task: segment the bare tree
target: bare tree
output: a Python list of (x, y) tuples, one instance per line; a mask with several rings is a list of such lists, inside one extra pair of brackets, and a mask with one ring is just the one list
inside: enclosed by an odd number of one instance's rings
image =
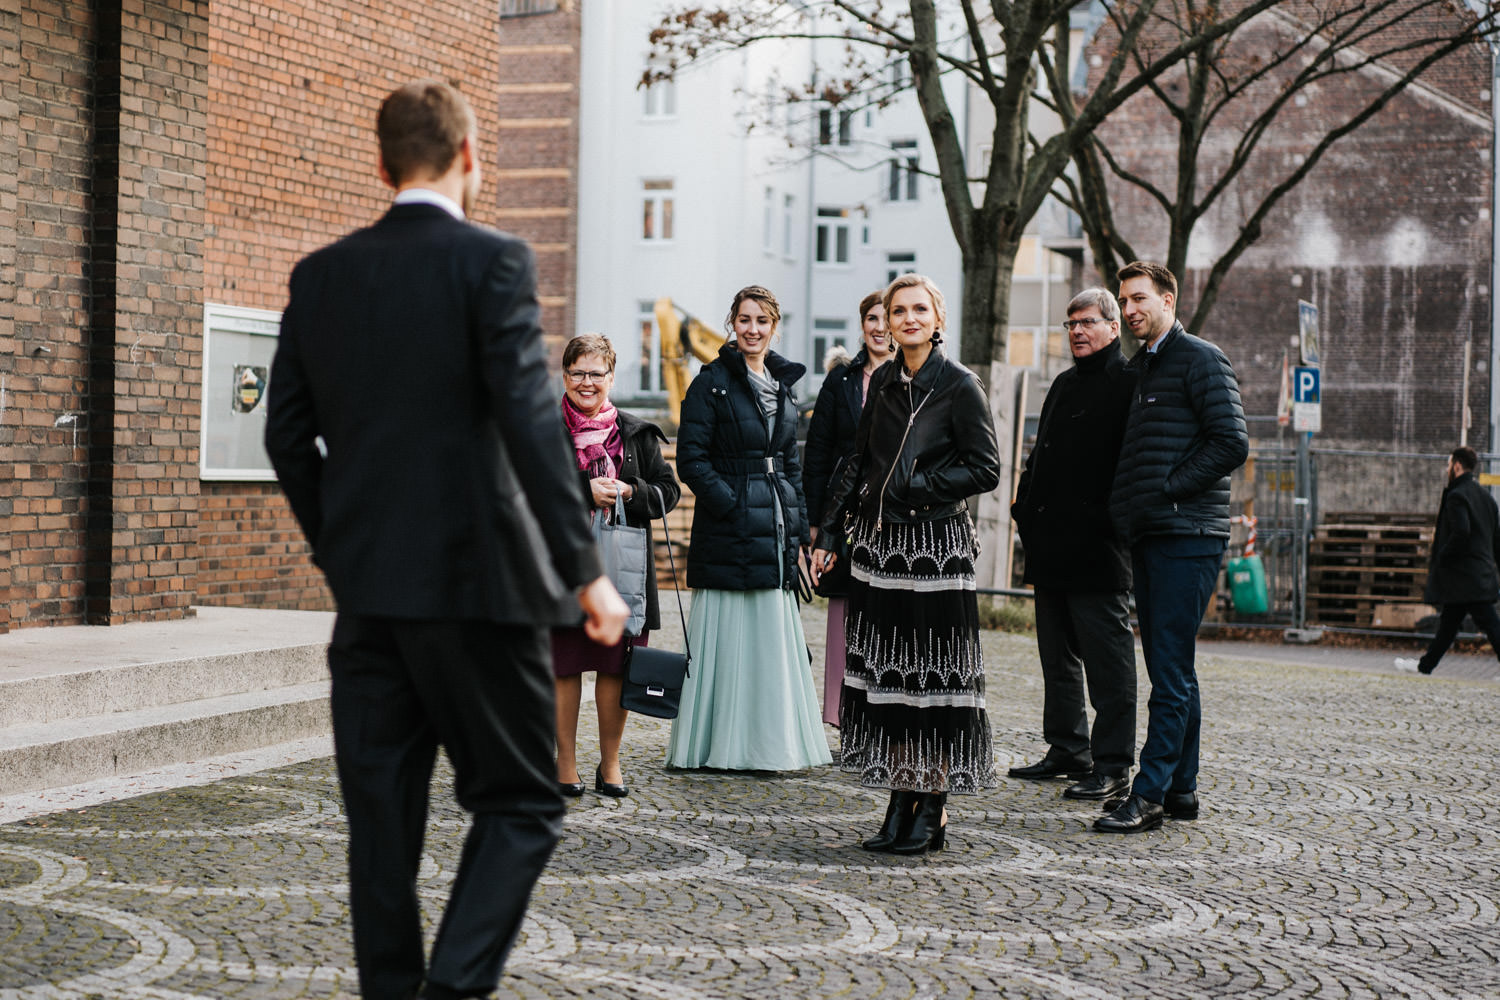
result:
[[(1165, 264), (1178, 276), (1186, 273), (1194, 227), (1228, 197), (1236, 200), (1238, 235), (1208, 266), (1192, 316), (1183, 318), (1189, 331), (1201, 331), (1230, 269), (1261, 236), (1268, 216), (1312, 171), (1335, 144), (1374, 118), (1390, 101), (1445, 61), (1493, 36), (1500, 25), (1500, 4), (1479, 11), (1450, 0), (1302, 0), (1280, 3), (1206, 45), (1192, 47), (1169, 73), (1153, 77), (1138, 102), (1152, 101), (1176, 128), (1176, 156), (1125, 148), (1121, 131), (1104, 128), (1075, 149), (1076, 176), (1061, 176), (1062, 198), (1080, 214), (1099, 272), (1109, 276), (1125, 261), (1140, 258), (1134, 237), (1118, 226), (1109, 195), (1133, 188), (1159, 209), (1168, 232)], [(1111, 11), (1112, 29), (1094, 42), (1101, 50), (1127, 51), (1137, 69), (1153, 64), (1157, 52), (1178, 50), (1241, 6), (1233, 0), (1175, 0), (1158, 5), (1147, 28), (1139, 31), (1119, 10)], [(1058, 107), (1065, 120), (1073, 113), (1066, 102)]]
[[(1137, 0), (1113, 7), (1119, 44), (1099, 70), (1088, 94), (1076, 103), (1071, 92), (1070, 16), (1076, 0), (994, 0), (983, 9), (972, 0), (944, 3), (941, 17), (935, 0), (808, 0), (796, 3), (752, 0), (729, 8), (685, 7), (665, 15), (651, 35), (652, 59), (643, 84), (669, 79), (695, 62), (771, 39), (833, 39), (843, 42), (850, 53), (869, 51), (871, 65), (904, 57), (934, 150), (948, 217), (962, 256), (964, 284), (960, 346), (961, 361), (982, 369), (1005, 362), (1012, 272), (1026, 227), (1106, 116), (1185, 58), (1212, 45), (1279, 0), (1246, 0), (1239, 9), (1173, 44), (1156, 47), (1148, 58), (1140, 57), (1135, 44), (1154, 23), (1158, 0)], [(941, 77), (957, 73), (989, 103), (995, 112), (988, 168), (977, 178), (966, 161), (962, 119), (950, 106)], [(830, 103), (889, 100), (889, 84), (852, 56), (838, 75), (789, 88), (793, 98), (813, 97)], [(1030, 116), (1037, 101), (1068, 111), (1062, 129), (1033, 135)], [(958, 28), (944, 37), (944, 25), (951, 22)]]

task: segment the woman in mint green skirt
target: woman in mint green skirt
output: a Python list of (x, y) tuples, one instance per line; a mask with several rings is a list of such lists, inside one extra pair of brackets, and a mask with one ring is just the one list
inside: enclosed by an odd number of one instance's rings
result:
[(687, 638), (694, 657), (668, 747), (669, 767), (773, 771), (792, 770), (830, 763), (795, 594), (799, 550), (809, 541), (796, 438), (797, 407), (792, 388), (806, 370), (769, 350), (781, 315), (775, 296), (763, 287), (749, 286), (736, 294), (725, 325), (735, 338), (696, 376), (683, 401), (677, 445), (678, 474), (696, 496), (686, 580), (693, 593)]

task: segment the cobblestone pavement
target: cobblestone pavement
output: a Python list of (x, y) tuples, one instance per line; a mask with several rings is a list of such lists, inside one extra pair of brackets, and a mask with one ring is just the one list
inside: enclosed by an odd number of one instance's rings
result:
[[(636, 717), (627, 731), (627, 800), (579, 799), (498, 996), (504, 997), (701, 998), (1026, 998), (1371, 997), (1472, 998), (1500, 996), (1500, 854), (1495, 774), (1500, 686), (1491, 681), (1382, 675), (1209, 656), (1200, 665), (1204, 704), (1203, 819), (1128, 838), (1090, 833), (1094, 808), (1060, 798), (1061, 784), (1004, 780), (998, 790), (953, 800), (948, 849), (924, 859), (863, 854), (856, 842), (880, 822), (885, 797), (828, 768), (789, 775), (663, 772), (667, 724)], [(356, 996), (347, 924), (343, 824), (330, 760), (318, 760), (0, 825), (0, 998), (322, 998)], [(1003, 767), (1038, 755), (1041, 685), (1031, 639), (991, 633), (984, 639), (998, 763)], [(444, 902), (465, 823), (461, 811), (438, 795), (420, 885), (432, 916)], [(594, 729), (585, 705), (582, 759), (591, 766)], [(822, 635), (821, 619), (809, 612), (809, 639)]]

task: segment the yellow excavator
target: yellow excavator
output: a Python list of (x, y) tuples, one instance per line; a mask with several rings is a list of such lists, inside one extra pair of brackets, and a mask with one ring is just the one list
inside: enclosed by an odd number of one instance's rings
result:
[(660, 342), (663, 384), (667, 394), (670, 416), (674, 424), (680, 422), (680, 407), (691, 379), (689, 356), (706, 363), (716, 358), (720, 349), (727, 341), (727, 337), (674, 305), (671, 299), (665, 297), (655, 300), (654, 310)]

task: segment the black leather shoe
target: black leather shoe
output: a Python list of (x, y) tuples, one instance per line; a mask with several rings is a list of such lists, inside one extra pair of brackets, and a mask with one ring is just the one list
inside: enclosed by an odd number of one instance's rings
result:
[(1124, 775), (1103, 773), (1095, 771), (1083, 780), (1066, 788), (1062, 793), (1065, 798), (1080, 800), (1102, 800), (1117, 796), (1127, 791), (1129, 783)]
[(1160, 827), (1163, 817), (1163, 807), (1159, 804), (1148, 801), (1137, 795), (1130, 795), (1119, 808), (1096, 820), (1092, 827), (1097, 831), (1116, 833), (1132, 833), (1143, 832)]
[[(1199, 802), (1195, 790), (1186, 792), (1166, 792), (1162, 806), (1164, 815), (1168, 819), (1183, 821), (1196, 820), (1199, 816)], [(1123, 795), (1106, 800), (1103, 809), (1105, 813), (1114, 812), (1124, 804), (1128, 796)]]
[(1049, 756), (1034, 764), (1009, 768), (1008, 774), (1012, 777), (1035, 780), (1058, 778), (1081, 779), (1092, 773), (1092, 764), (1075, 761), (1059, 760)]
[(595, 792), (607, 797), (622, 798), (629, 795), (629, 789), (627, 785), (611, 783), (604, 780), (602, 773), (602, 764), (596, 768), (594, 787)]
[(881, 828), (874, 836), (862, 841), (861, 847), (867, 851), (887, 852), (896, 840), (903, 824), (913, 812), (916, 802), (917, 794), (908, 790), (892, 790), (886, 813)]
[(566, 782), (558, 781), (559, 790), (565, 797), (580, 797), (584, 795), (586, 788), (583, 782)]
[(942, 820), (947, 793), (924, 793), (919, 795), (916, 812), (909, 815), (900, 833), (890, 849), (891, 853), (899, 855), (915, 855), (943, 849), (945, 841), (946, 825)]

